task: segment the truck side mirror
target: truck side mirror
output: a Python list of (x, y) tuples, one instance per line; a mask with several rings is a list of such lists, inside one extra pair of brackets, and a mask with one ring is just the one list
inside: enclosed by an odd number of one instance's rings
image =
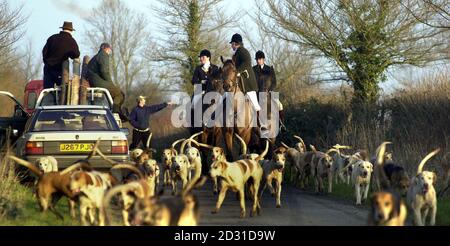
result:
[(25, 114), (23, 110), (21, 109), (19, 105), (15, 105), (14, 113), (14, 117), (17, 118), (21, 118), (25, 116)]

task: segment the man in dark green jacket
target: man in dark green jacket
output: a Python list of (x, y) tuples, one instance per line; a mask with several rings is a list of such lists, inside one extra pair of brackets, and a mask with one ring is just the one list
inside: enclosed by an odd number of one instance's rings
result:
[(243, 86), (245, 87), (240, 89), (245, 93), (249, 92), (254, 91), (256, 92), (258, 88), (255, 75), (252, 68), (252, 61), (251, 56), (248, 50), (244, 47), (242, 37), (241, 35), (236, 33), (232, 37), (230, 43), (232, 48), (234, 52), (233, 59), (237, 70), (240, 74), (243, 80)]
[(113, 99), (113, 112), (121, 114), (121, 118), (125, 116), (121, 113), (121, 107), (124, 101), (124, 95), (118, 86), (114, 85), (110, 72), (110, 66), (109, 64), (110, 60), (110, 56), (112, 52), (112, 48), (110, 44), (106, 43), (102, 43), (99, 51), (90, 61), (88, 65), (88, 72), (87, 76), (91, 87), (99, 87), (108, 89)]
[(234, 52), (233, 59), (237, 70), (242, 80), (242, 85), (239, 85), (245, 87), (241, 89), (247, 96), (250, 100), (255, 110), (258, 114), (257, 121), (262, 130), (267, 128), (259, 118), (259, 112), (261, 109), (256, 92), (258, 88), (255, 75), (252, 66), (252, 60), (250, 54), (246, 48), (244, 48), (242, 36), (237, 33), (232, 36), (230, 43), (232, 48)]

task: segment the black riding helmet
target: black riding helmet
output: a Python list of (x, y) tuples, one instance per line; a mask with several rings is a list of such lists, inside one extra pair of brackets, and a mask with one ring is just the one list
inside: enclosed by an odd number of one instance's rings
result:
[(243, 40), (241, 35), (237, 33), (233, 35), (231, 40), (230, 43), (230, 44), (234, 42), (237, 43), (242, 44)]
[(255, 55), (255, 60), (257, 60), (263, 58), (265, 59), (265, 55), (263, 51), (259, 50), (258, 50)]
[(211, 52), (209, 50), (205, 49), (201, 51), (199, 57), (204, 56), (209, 57), (207, 58), (211, 58)]

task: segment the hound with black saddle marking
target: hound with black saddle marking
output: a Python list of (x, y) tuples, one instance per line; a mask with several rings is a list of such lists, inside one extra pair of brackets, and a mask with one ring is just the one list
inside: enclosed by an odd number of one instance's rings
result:
[(310, 163), (311, 176), (314, 178), (314, 182), (315, 192), (319, 193), (323, 192), (324, 188), (324, 178), (328, 178), (328, 193), (332, 193), (332, 166), (333, 162), (331, 157), (328, 153), (321, 152), (316, 150), (314, 146), (310, 145), (313, 153), (312, 159)]
[[(272, 157), (272, 160), (264, 160), (260, 161), (264, 172), (263, 178), (264, 183), (265, 183), (261, 192), (260, 198), (262, 195), (264, 190), (268, 186), (272, 195), (272, 196), (276, 196), (276, 207), (279, 208), (281, 207), (281, 193), (283, 178), (283, 174), (285, 166), (286, 159), (284, 153), (275, 151)], [(273, 180), (276, 182), (276, 188), (274, 189), (272, 185)]]

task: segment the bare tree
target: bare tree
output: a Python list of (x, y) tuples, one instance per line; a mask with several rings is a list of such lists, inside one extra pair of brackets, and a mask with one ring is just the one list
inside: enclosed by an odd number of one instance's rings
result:
[(416, 19), (424, 24), (434, 28), (441, 28), (450, 29), (450, 2), (447, 0), (403, 0), (402, 2), (407, 11), (409, 11)]
[(328, 1), (320, 0), (266, 0), (264, 4), (259, 1), (258, 17), (267, 33), (276, 37), (302, 46), (309, 49), (311, 55), (318, 55), (331, 61), (340, 71), (336, 77), (345, 79), (352, 84), (354, 91), (352, 104), (356, 112), (362, 112), (360, 106), (370, 106), (374, 105), (379, 93), (378, 83), (386, 79), (385, 71), (391, 66), (408, 65), (422, 66), (430, 62), (445, 58), (444, 53), (446, 46), (439, 38), (443, 31), (425, 26), (405, 10), (400, 0), (332, 0)]
[(102, 0), (99, 6), (92, 10), (92, 14), (84, 19), (90, 27), (86, 33), (90, 44), (94, 51), (97, 51), (101, 43), (108, 42), (113, 46), (112, 63), (111, 65), (113, 82), (119, 85), (123, 88), (126, 95), (130, 94), (133, 86), (146, 84), (156, 82), (152, 79), (154, 75), (151, 64), (145, 54), (150, 50), (154, 49), (154, 44), (151, 40), (147, 27), (149, 22), (143, 14), (131, 9), (121, 0)]
[(25, 81), (26, 82), (27, 82), (33, 79), (37, 79), (39, 76), (42, 70), (42, 61), (41, 57), (36, 57), (35, 52), (34, 54), (34, 49), (32, 40), (29, 40), (21, 57), (20, 62), (20, 69)]
[[(248, 26), (242, 30), (247, 39), (250, 46), (254, 51), (261, 50), (265, 53), (266, 63), (273, 66), (276, 74), (277, 84), (277, 90), (285, 103), (290, 104), (294, 104), (298, 102), (299, 97), (304, 90), (305, 86), (309, 86), (319, 82), (312, 77), (312, 72), (314, 61), (311, 57), (304, 53), (301, 47), (295, 44), (273, 37), (265, 32), (262, 26), (263, 24), (257, 18), (253, 18), (257, 29)], [(294, 91), (298, 93), (291, 93)]]
[(192, 87), (190, 83), (194, 69), (199, 63), (198, 55), (201, 50), (207, 48), (217, 58), (224, 53), (228, 45), (227, 40), (223, 39), (224, 28), (231, 26), (236, 18), (241, 14), (238, 13), (232, 16), (227, 16), (221, 6), (222, 0), (160, 0), (160, 6), (153, 8), (162, 22), (162, 31), (165, 35), (159, 46), (158, 52), (154, 59), (160, 62), (173, 66), (172, 75), (173, 81), (172, 85), (179, 86), (181, 85), (181, 89), (188, 92), (192, 92)]
[(23, 35), (22, 27), (27, 22), (27, 17), (23, 15), (23, 6), (20, 6), (14, 9), (11, 8), (6, 0), (1, 0), (0, 3), (0, 63), (0, 67), (5, 64), (10, 62), (15, 59), (18, 59), (14, 55), (15, 47), (14, 45), (18, 42)]

